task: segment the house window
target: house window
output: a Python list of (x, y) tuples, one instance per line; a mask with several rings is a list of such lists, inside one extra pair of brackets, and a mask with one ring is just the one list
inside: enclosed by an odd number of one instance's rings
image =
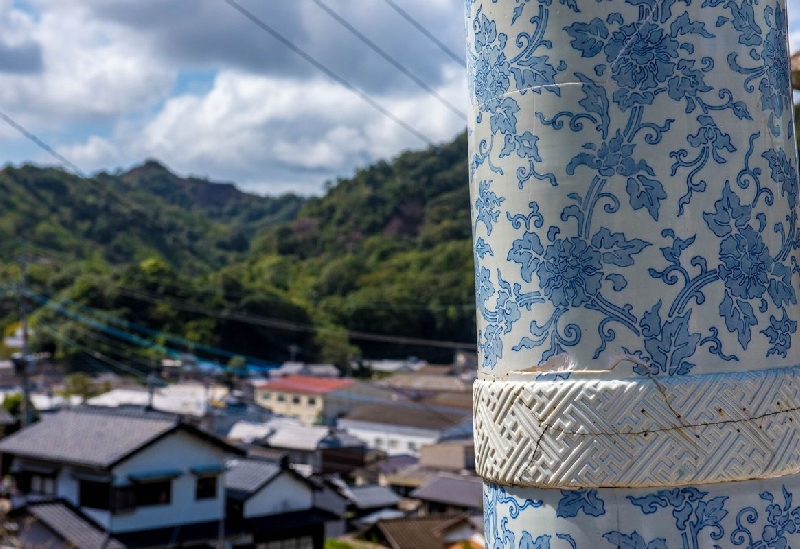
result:
[(316, 404), (316, 399), (313, 397), (308, 397), (307, 402), (308, 406), (315, 406)]
[(389, 442), (389, 447), (390, 449), (394, 449), (398, 448), (398, 441), (394, 439), (390, 439)]
[(136, 490), (135, 486), (124, 486), (115, 488), (114, 501), (114, 512), (120, 512), (134, 510), (136, 507)]
[(214, 499), (217, 497), (217, 476), (200, 476), (196, 478), (196, 491), (195, 500)]
[(280, 402), (284, 402), (285, 400), (285, 396), (282, 394), (278, 394), (276, 398), (277, 401)]
[(271, 400), (271, 393), (267, 392), (263, 392), (261, 395), (262, 400), (267, 401)]
[(383, 439), (381, 438), (376, 438), (375, 441), (375, 446), (378, 448), (382, 448), (383, 446)]
[(296, 405), (299, 405), (301, 402), (301, 400), (299, 396), (296, 395), (292, 397), (292, 403)]
[(165, 480), (167, 481), (147, 482), (136, 485), (135, 494), (137, 506), (147, 506), (166, 505), (171, 503), (171, 480)]
[(416, 442), (410, 441), (407, 443), (407, 447), (409, 451), (417, 451), (417, 446)]
[(30, 493), (34, 494), (51, 496), (55, 495), (55, 481), (54, 477), (35, 474), (30, 476)]
[(109, 510), (110, 506), (110, 484), (106, 482), (101, 482), (85, 480), (79, 480), (79, 505), (83, 507), (102, 510)]

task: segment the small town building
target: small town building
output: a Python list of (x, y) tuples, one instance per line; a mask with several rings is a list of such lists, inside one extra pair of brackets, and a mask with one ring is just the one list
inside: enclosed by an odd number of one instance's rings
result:
[(343, 517), (328, 510), (316, 507), (315, 493), (321, 491), (319, 487), (292, 469), (285, 459), (277, 462), (249, 457), (228, 460), (225, 481), (227, 497), (226, 537), (233, 547), (241, 546), (290, 547), (294, 549), (322, 549), (324, 545), (326, 522), (339, 522)]
[(225, 492), (221, 479), (225, 469), (226, 455), (242, 453), (237, 449), (183, 421), (178, 416), (145, 410), (96, 408), (87, 406), (54, 414), (0, 441), (0, 450), (3, 460), (9, 460), (18, 491), (11, 501), (15, 516), (38, 523), (37, 536), (48, 535), (54, 544), (73, 543), (69, 540), (75, 531), (100, 532), (126, 547), (158, 545), (157, 540), (167, 542), (178, 528), (181, 543), (215, 541), (225, 518)]
[(417, 511), (420, 516), (443, 515), (481, 514), (483, 507), (483, 483), (481, 479), (474, 476), (460, 476), (440, 474), (419, 488), (410, 493), (410, 497), (419, 500), (421, 504)]
[(462, 438), (472, 434), (472, 414), (464, 410), (440, 407), (434, 407), (408, 402), (409, 403), (371, 404), (361, 406), (338, 421), (339, 427), (366, 442), (372, 448), (383, 450), (389, 455), (404, 454), (418, 456), (422, 446), (435, 443), (446, 438)]
[(288, 376), (283, 378), (260, 382), (254, 386), (254, 396), (256, 404), (268, 409), (274, 413), (296, 418), (308, 425), (322, 423), (326, 396), (330, 393), (352, 385), (355, 381), (351, 379), (340, 379), (305, 376)]
[(361, 535), (363, 539), (377, 542), (380, 546), (392, 549), (483, 549), (485, 545), (483, 530), (483, 516), (461, 516), (459, 517), (411, 517), (383, 520), (378, 521)]

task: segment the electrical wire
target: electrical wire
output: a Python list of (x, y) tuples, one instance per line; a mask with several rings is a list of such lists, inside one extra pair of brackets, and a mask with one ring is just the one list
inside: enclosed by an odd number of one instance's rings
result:
[(465, 60), (460, 57), (437, 38), (420, 23), (392, 0), (385, 0), (383, 1), (413, 26), (436, 45), (450, 57), (461, 65), (465, 65)]
[(50, 334), (54, 338), (70, 346), (83, 352), (94, 359), (99, 360), (121, 371), (123, 371), (141, 380), (146, 380), (146, 376), (141, 372), (109, 357), (100, 352), (80, 344), (68, 337), (46, 326), (39, 326), (39, 328)]
[(191, 341), (167, 332), (152, 329), (106, 313), (97, 309), (90, 307), (64, 297), (55, 297), (51, 295), (41, 294), (54, 302), (68, 305), (100, 318), (109, 324), (115, 324), (124, 329), (137, 331), (151, 337), (164, 339), (181, 345), (191, 352), (198, 350), (217, 356), (224, 357), (228, 359), (239, 356), (243, 357), (248, 363), (268, 367), (277, 367), (277, 364), (258, 358), (234, 352), (220, 348)]
[(351, 84), (291, 41), (254, 14), (233, 0), (222, 0), (270, 35), (325, 74), (330, 78), (359, 96), (363, 100), (376, 110), (431, 147), (436, 146), (432, 140), (393, 114), (381, 105), (365, 92)]
[(9, 125), (57, 160), (64, 166), (68, 168), (80, 177), (85, 178), (87, 177), (81, 169), (42, 140), (13, 119), (5, 113), (0, 110), (0, 118)]
[(212, 317), (238, 321), (243, 323), (291, 331), (311, 333), (344, 333), (350, 338), (355, 340), (380, 342), (397, 344), (456, 349), (477, 349), (477, 344), (471, 343), (447, 341), (398, 336), (348, 330), (329, 329), (320, 327), (272, 318), (254, 315), (216, 310), (197, 304), (164, 296), (155, 296), (139, 291), (133, 291), (123, 288), (116, 288), (120, 294), (143, 301), (156, 304), (166, 304), (177, 309)]
[(467, 118), (463, 111), (456, 107), (413, 73), (362, 33), (351, 24), (343, 17), (330, 7), (322, 0), (312, 0), (313, 2), (346, 29), (399, 71), (409, 78), (421, 88), (436, 99), (450, 110), (466, 121)]
[[(56, 150), (4, 112), (0, 110), (0, 118), (62, 164), (79, 177), (100, 189), (108, 196), (124, 206), (128, 207), (132, 212), (141, 215), (146, 226), (160, 233), (163, 228), (156, 225), (150, 218), (150, 212), (126, 197), (117, 193), (101, 183), (94, 178), (89, 176), (75, 164), (59, 153)], [(184, 244), (186, 248), (194, 257), (212, 268), (213, 264), (209, 259), (192, 247), (191, 243), (185, 240)]]

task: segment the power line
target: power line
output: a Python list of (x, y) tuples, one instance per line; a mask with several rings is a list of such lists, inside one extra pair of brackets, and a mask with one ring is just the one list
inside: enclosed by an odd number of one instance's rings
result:
[[(52, 302), (65, 304), (100, 318), (109, 324), (116, 325), (128, 330), (132, 330), (146, 334), (153, 338), (159, 338), (179, 344), (187, 349), (198, 350), (230, 359), (241, 355), (248, 363), (264, 366), (275, 366), (270, 361), (212, 346), (188, 340), (179, 336), (158, 330), (154, 330), (133, 322), (115, 316), (64, 297), (55, 298), (51, 295), (42, 294)], [(79, 320), (82, 324), (89, 325)]]
[(233, 0), (223, 0), (260, 28), (271, 35), (280, 42), (338, 83), (356, 94), (376, 110), (430, 146), (435, 147), (433, 140), (429, 138), (400, 119), (378, 103), (367, 94), (348, 82), (277, 31), (268, 25), (264, 21), (248, 10)]
[(18, 123), (5, 113), (0, 110), (0, 118), (13, 128), (30, 140), (76, 174), (83, 178), (87, 177), (83, 171), (65, 157), (56, 151), (41, 139)]
[(407, 345), (455, 349), (477, 349), (476, 343), (469, 343), (426, 339), (347, 330), (328, 329), (311, 325), (254, 315), (215, 310), (193, 303), (162, 296), (154, 296), (138, 291), (134, 291), (123, 288), (115, 289), (121, 294), (143, 301), (156, 304), (166, 304), (177, 309), (222, 319), (233, 320), (249, 324), (292, 331), (311, 333), (344, 333), (350, 338), (355, 340), (380, 342)]
[(392, 0), (383, 0), (388, 5), (404, 18), (418, 30), (441, 49), (445, 53), (461, 65), (465, 65), (465, 60), (460, 57), (437, 38), (420, 23)]
[(109, 357), (98, 351), (91, 349), (76, 342), (70, 338), (56, 331), (45, 326), (39, 327), (47, 332), (53, 337), (66, 344), (81, 351), (88, 356), (101, 361), (107, 364), (142, 380), (146, 380), (144, 373), (139, 371)]
[(389, 63), (413, 81), (421, 88), (431, 95), (453, 112), (466, 121), (466, 115), (460, 110), (414, 74), (352, 25), (343, 17), (321, 0), (311, 0), (318, 6), (328, 14), (341, 25)]

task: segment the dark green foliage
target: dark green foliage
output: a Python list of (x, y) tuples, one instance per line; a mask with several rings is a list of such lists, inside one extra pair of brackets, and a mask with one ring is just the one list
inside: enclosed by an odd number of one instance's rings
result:
[[(24, 237), (30, 250), (46, 252), (54, 261), (31, 268), (31, 286), (42, 294), (56, 295), (160, 332), (171, 333), (196, 344), (220, 347), (240, 355), (278, 362), (288, 358), (290, 344), (301, 348), (297, 359), (331, 361), (343, 366), (348, 358), (416, 355), (438, 361), (451, 361), (452, 350), (364, 341), (346, 337), (345, 330), (473, 343), (475, 339), (474, 277), (470, 226), (466, 136), (462, 134), (449, 144), (423, 151), (404, 153), (391, 162), (383, 161), (327, 186), (326, 196), (306, 200), (293, 195), (271, 198), (242, 193), (232, 185), (178, 177), (153, 160), (120, 176), (103, 173), (90, 182), (57, 170), (29, 166), (0, 170), (0, 285), (11, 282), (18, 274), (10, 259), (18, 249), (17, 238)], [(86, 360), (79, 347), (94, 349), (144, 372), (174, 350), (204, 352), (182, 343), (141, 335), (155, 343), (149, 348), (133, 345), (43, 307), (34, 316), (37, 347), (53, 349), (79, 366)], [(298, 329), (266, 327), (204, 314), (200, 311), (222, 311), (294, 322)], [(0, 292), (0, 328), (16, 320), (16, 300)], [(224, 366), (231, 357), (216, 357)]]

